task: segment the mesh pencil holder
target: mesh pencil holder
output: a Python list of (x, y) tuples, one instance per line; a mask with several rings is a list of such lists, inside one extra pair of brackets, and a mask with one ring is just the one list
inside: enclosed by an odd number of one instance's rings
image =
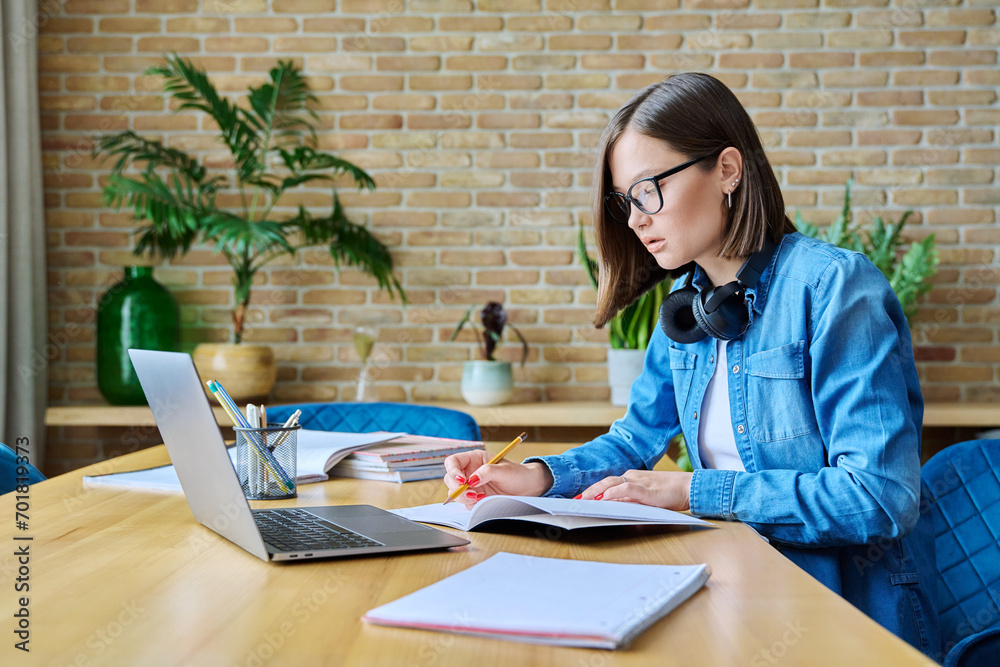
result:
[(301, 425), (286, 428), (279, 424), (261, 428), (250, 428), (234, 427), (237, 448), (236, 469), (240, 483), (247, 498), (255, 500), (271, 500), (297, 497), (297, 435)]

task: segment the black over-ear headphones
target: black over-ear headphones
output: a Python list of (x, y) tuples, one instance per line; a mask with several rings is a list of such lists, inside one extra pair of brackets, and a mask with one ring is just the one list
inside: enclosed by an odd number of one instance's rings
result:
[(736, 274), (736, 280), (710, 290), (699, 290), (692, 285), (694, 271), (689, 272), (686, 285), (670, 294), (663, 301), (660, 310), (660, 325), (666, 335), (677, 343), (687, 344), (696, 342), (708, 335), (725, 342), (743, 335), (749, 325), (749, 316), (745, 301), (746, 290), (755, 286), (761, 274), (769, 263), (777, 247), (770, 238), (766, 236), (763, 248), (750, 256)]

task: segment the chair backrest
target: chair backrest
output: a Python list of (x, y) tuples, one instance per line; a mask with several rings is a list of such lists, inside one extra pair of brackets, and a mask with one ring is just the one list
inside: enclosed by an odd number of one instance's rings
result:
[(967, 637), (1000, 626), (1000, 522), (1000, 440), (974, 440), (953, 445), (935, 455), (923, 466), (921, 476), (930, 491), (936, 536), (936, 558), (939, 575), (937, 597), (943, 649), (947, 651)]
[(480, 440), (480, 429), (472, 416), (462, 412), (444, 408), (387, 402), (357, 403), (346, 402), (342, 403), (312, 403), (293, 405), (279, 405), (268, 408), (268, 422), (283, 422), (297, 409), (303, 410), (298, 422), (306, 429), (328, 431), (365, 433), (375, 431), (396, 431), (419, 435), (475, 440)]
[[(17, 485), (17, 469), (20, 464), (17, 463), (17, 454), (5, 444), (0, 443), (0, 495), (14, 491)], [(29, 463), (27, 466), (27, 475), (29, 484), (47, 479), (39, 470)]]

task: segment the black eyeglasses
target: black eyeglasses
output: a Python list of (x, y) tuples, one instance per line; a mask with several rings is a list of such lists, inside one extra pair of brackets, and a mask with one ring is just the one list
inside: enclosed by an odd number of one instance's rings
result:
[(667, 170), (659, 174), (639, 180), (632, 184), (626, 193), (622, 193), (613, 191), (606, 194), (604, 200), (606, 209), (611, 218), (620, 223), (627, 223), (631, 212), (631, 205), (635, 205), (641, 212), (651, 215), (659, 212), (663, 205), (663, 198), (659, 183), (662, 179), (679, 172), (709, 157), (709, 155), (704, 155)]

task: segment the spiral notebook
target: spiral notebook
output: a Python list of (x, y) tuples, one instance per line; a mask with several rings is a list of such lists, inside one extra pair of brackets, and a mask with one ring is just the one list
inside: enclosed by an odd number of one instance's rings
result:
[(624, 564), (538, 557), (501, 552), (463, 571), (366, 613), (362, 620), (372, 624), (441, 631), (541, 644), (608, 649), (624, 648), (636, 637), (695, 593), (709, 577), (711, 568), (706, 564), (684, 566)]

